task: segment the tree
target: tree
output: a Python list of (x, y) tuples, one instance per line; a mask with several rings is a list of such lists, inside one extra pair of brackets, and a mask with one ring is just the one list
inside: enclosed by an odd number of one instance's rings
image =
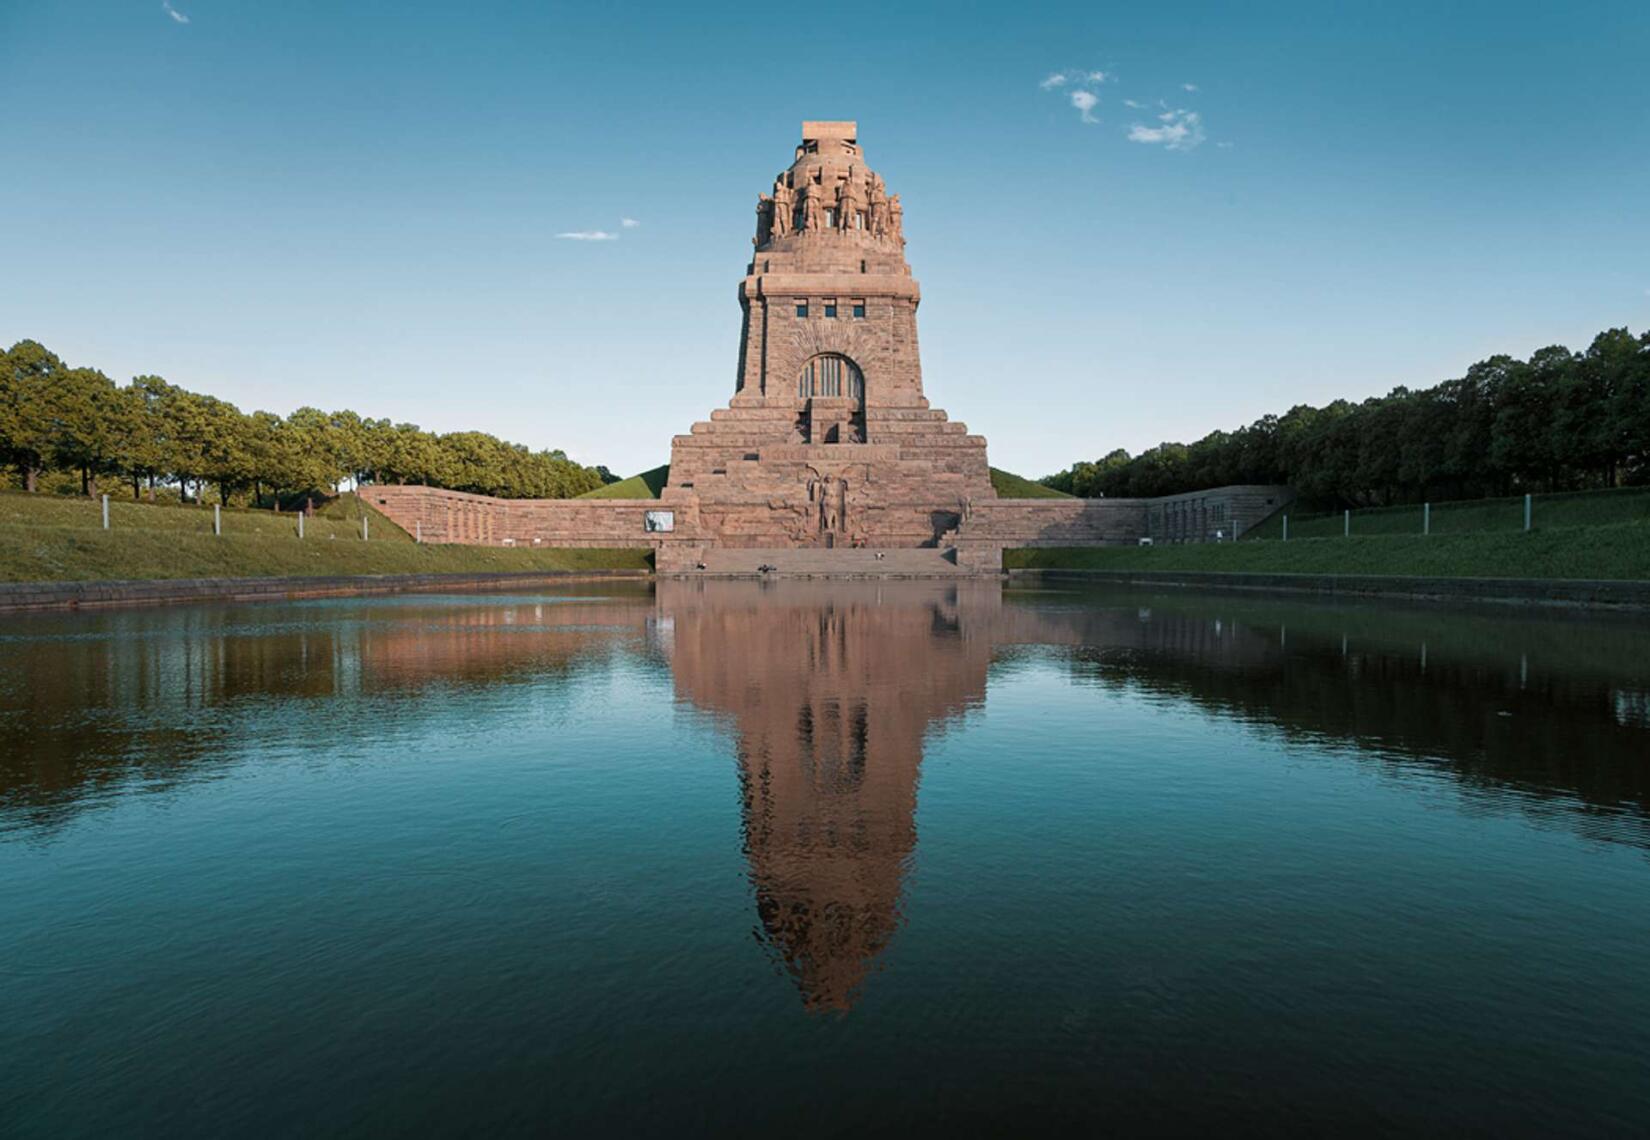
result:
[(38, 489), (38, 478), (55, 454), (61, 431), (61, 419), (55, 393), (56, 382), (65, 370), (62, 361), (37, 342), (24, 339), (5, 352), (0, 360), (0, 451), (6, 464), (17, 469), (27, 491), (34, 492)]

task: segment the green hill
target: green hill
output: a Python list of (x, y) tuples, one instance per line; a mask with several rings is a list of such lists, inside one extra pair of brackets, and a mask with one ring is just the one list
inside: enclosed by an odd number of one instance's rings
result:
[[(333, 501), (305, 520), (305, 539), (298, 540), (295, 514), (243, 509), (222, 510), (223, 535), (213, 535), (211, 507), (152, 504), (111, 498), (109, 531), (102, 530), (100, 504), (90, 499), (0, 491), (0, 581), (23, 581), (492, 572), (613, 568), (648, 569), (648, 549), (538, 549), (419, 544), (383, 515), (351, 494)], [(368, 540), (361, 539), (362, 516), (366, 516)]]
[(587, 499), (633, 499), (658, 498), (662, 489), (667, 483), (670, 469), (668, 464), (618, 481), (578, 496)]
[[(1624, 488), (1536, 495), (1533, 501), (1532, 523), (1537, 530), (1650, 522), (1650, 487)], [(1519, 497), (1433, 502), (1429, 527), (1433, 535), (1523, 531), (1524, 499)], [(1289, 514), (1290, 539), (1343, 537), (1346, 522), (1341, 512), (1309, 512), (1294, 506), (1275, 514), (1243, 535), (1246, 540), (1281, 539), (1283, 514)], [(1419, 535), (1423, 528), (1423, 507), (1419, 503), (1400, 506), (1354, 510), (1349, 525), (1353, 536)]]
[(1469, 578), (1650, 579), (1650, 523), (1631, 522), (1546, 530), (1460, 534), (1364, 536), (1217, 543), (1131, 547), (1017, 549), (1005, 551), (1006, 568), (1197, 571), (1218, 572), (1408, 575)]
[(990, 468), (991, 482), (999, 497), (1008, 498), (1068, 498), (1072, 496), (1023, 477), (995, 468)]

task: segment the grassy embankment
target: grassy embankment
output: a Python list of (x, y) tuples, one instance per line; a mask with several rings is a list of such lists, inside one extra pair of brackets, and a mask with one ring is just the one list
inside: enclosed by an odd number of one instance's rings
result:
[(668, 479), (670, 469), (668, 464), (615, 482), (577, 496), (583, 499), (637, 499), (658, 498)]
[(1432, 510), (1430, 535), (1421, 535), (1421, 507), (1407, 507), (1353, 513), (1351, 537), (1343, 537), (1344, 516), (1290, 517), (1290, 541), (1281, 542), (1282, 518), (1276, 515), (1238, 543), (1078, 549), (1051, 548), (1005, 551), (1005, 565), (1011, 568), (1037, 568), (1327, 574), (1409, 575), (1464, 578), (1650, 579), (1650, 490), (1628, 490), (1537, 497), (1534, 508), (1535, 530), (1522, 532), (1522, 499), (1438, 504)]
[(990, 468), (991, 482), (999, 497), (1006, 498), (1070, 498), (1070, 495), (1017, 475), (995, 468)]
[[(665, 465), (585, 493), (580, 498), (616, 499), (657, 498), (668, 480), (669, 466)], [(999, 496), (1007, 498), (1069, 498), (1066, 494), (1009, 472), (990, 468), (991, 483)]]
[[(382, 514), (350, 495), (333, 502), (305, 522), (305, 539), (297, 539), (295, 515), (238, 509), (223, 510), (223, 536), (213, 536), (211, 507), (150, 504), (111, 498), (111, 530), (101, 530), (100, 504), (88, 499), (0, 491), (0, 581), (19, 581), (498, 572), (597, 569), (649, 569), (648, 550), (540, 549), (420, 545)], [(361, 539), (361, 515), (367, 515), (369, 540)]]

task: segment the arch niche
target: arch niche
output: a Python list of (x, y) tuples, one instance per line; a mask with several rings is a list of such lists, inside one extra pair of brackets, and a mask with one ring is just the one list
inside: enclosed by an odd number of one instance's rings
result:
[(862, 372), (855, 362), (843, 354), (827, 352), (814, 355), (806, 361), (799, 375), (797, 391), (798, 398), (847, 398), (853, 400), (856, 406), (862, 406), (864, 401), (864, 381)]

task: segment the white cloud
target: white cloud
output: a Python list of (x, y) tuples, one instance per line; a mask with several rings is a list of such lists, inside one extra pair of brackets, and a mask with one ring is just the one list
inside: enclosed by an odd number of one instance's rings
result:
[(618, 240), (619, 234), (604, 231), (597, 230), (593, 231), (575, 231), (558, 233), (554, 236), (558, 239), (581, 241), (605, 241)]
[(169, 0), (162, 0), (162, 6), (164, 10), (170, 17), (175, 22), (179, 24), (190, 24), (190, 18), (173, 7)]
[(620, 218), (622, 228), (635, 228), (641, 225), (640, 221), (629, 217)]
[(1182, 90), (1189, 93), (1197, 93), (1201, 90), (1198, 85), (1190, 83), (1185, 83), (1181, 85)]
[(1147, 108), (1148, 104), (1131, 98), (1123, 100), (1124, 105), (1132, 109), (1142, 110)]
[(1099, 70), (1069, 70), (1049, 74), (1038, 86), (1044, 90), (1057, 89), (1068, 85), (1088, 87), (1102, 85), (1113, 80), (1113, 76), (1109, 73)]
[(1171, 109), (1156, 117), (1160, 126), (1149, 126), (1138, 123), (1131, 125), (1127, 137), (1132, 142), (1161, 145), (1169, 150), (1190, 151), (1205, 141), (1206, 137), (1199, 113), (1183, 109)]
[(1113, 80), (1111, 75), (1101, 70), (1068, 70), (1049, 74), (1038, 86), (1043, 90), (1057, 90), (1070, 87), (1067, 97), (1071, 106), (1078, 111), (1081, 121), (1088, 123), (1100, 122), (1093, 112), (1100, 100), (1094, 88)]

